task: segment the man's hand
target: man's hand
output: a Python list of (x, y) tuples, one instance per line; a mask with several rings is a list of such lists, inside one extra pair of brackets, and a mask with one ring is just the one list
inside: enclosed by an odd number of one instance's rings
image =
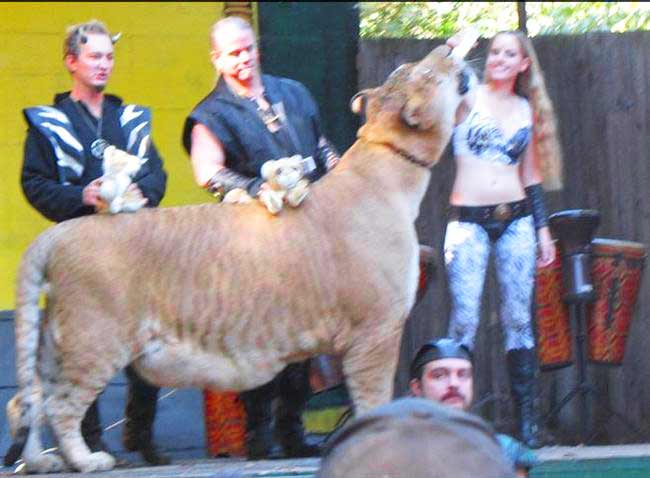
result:
[(143, 194), (137, 183), (131, 183), (127, 189), (125, 195), (128, 195), (130, 199), (136, 199), (140, 200), (145, 199)]
[(102, 178), (97, 178), (84, 187), (82, 194), (82, 203), (88, 206), (92, 206), (98, 209), (106, 206), (105, 202), (101, 199), (100, 194), (100, 189), (102, 182)]

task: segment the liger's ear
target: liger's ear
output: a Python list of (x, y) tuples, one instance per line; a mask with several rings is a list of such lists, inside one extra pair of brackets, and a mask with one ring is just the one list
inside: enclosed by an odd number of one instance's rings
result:
[(349, 103), (351, 111), (356, 114), (360, 114), (364, 113), (368, 100), (368, 96), (376, 89), (364, 89), (355, 94), (351, 99)]

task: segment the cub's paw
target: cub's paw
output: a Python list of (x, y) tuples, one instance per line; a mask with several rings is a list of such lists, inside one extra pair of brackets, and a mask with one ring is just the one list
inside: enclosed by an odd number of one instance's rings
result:
[(304, 200), (307, 196), (309, 192), (308, 185), (309, 183), (305, 180), (300, 180), (296, 186), (288, 192), (286, 198), (288, 203), (293, 207), (298, 207)]
[(142, 199), (125, 200), (121, 208), (121, 212), (135, 212), (145, 206), (148, 201), (147, 197)]
[(272, 214), (278, 214), (282, 210), (283, 206), (283, 200), (282, 196), (278, 194), (274, 191), (263, 190), (259, 195), (259, 199), (266, 207), (268, 211)]
[(224, 203), (237, 204), (246, 204), (252, 202), (252, 197), (244, 189), (240, 188), (234, 188), (228, 192), (225, 196), (223, 200)]

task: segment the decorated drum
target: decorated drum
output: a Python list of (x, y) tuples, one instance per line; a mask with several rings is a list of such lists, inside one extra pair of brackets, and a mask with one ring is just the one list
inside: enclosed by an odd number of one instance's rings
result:
[(218, 392), (205, 389), (203, 393), (204, 397), (204, 415), (208, 453), (214, 457), (246, 457), (245, 437), (246, 433), (246, 415), (243, 403), (239, 398), (239, 394), (234, 392)]
[(537, 342), (537, 350), (540, 369), (545, 370), (550, 370), (562, 368), (572, 364), (572, 338), (569, 311), (563, 300), (564, 290), (561, 259), (558, 253), (555, 259), (549, 266), (537, 268), (536, 273), (535, 299)]
[(590, 360), (597, 363), (620, 365), (623, 361), (626, 343), (640, 286), (646, 255), (645, 245), (633, 242), (596, 238), (592, 242), (592, 278), (596, 293), (596, 300), (587, 306), (588, 348)]

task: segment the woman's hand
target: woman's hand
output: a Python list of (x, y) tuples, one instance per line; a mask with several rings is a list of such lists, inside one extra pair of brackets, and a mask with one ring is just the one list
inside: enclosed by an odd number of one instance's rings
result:
[(446, 40), (446, 44), (459, 59), (463, 59), (467, 54), (467, 53), (478, 45), (478, 39), (479, 35), (477, 30), (472, 27), (467, 27), (454, 34), (453, 36)]
[(461, 40), (463, 35), (463, 31), (459, 31), (451, 37), (446, 40), (446, 44), (449, 48), (453, 49), (454, 48), (459, 44)]
[(544, 227), (537, 230), (538, 242), (538, 246), (537, 267), (544, 267), (550, 265), (555, 260), (556, 252), (555, 242), (552, 238), (548, 227)]

